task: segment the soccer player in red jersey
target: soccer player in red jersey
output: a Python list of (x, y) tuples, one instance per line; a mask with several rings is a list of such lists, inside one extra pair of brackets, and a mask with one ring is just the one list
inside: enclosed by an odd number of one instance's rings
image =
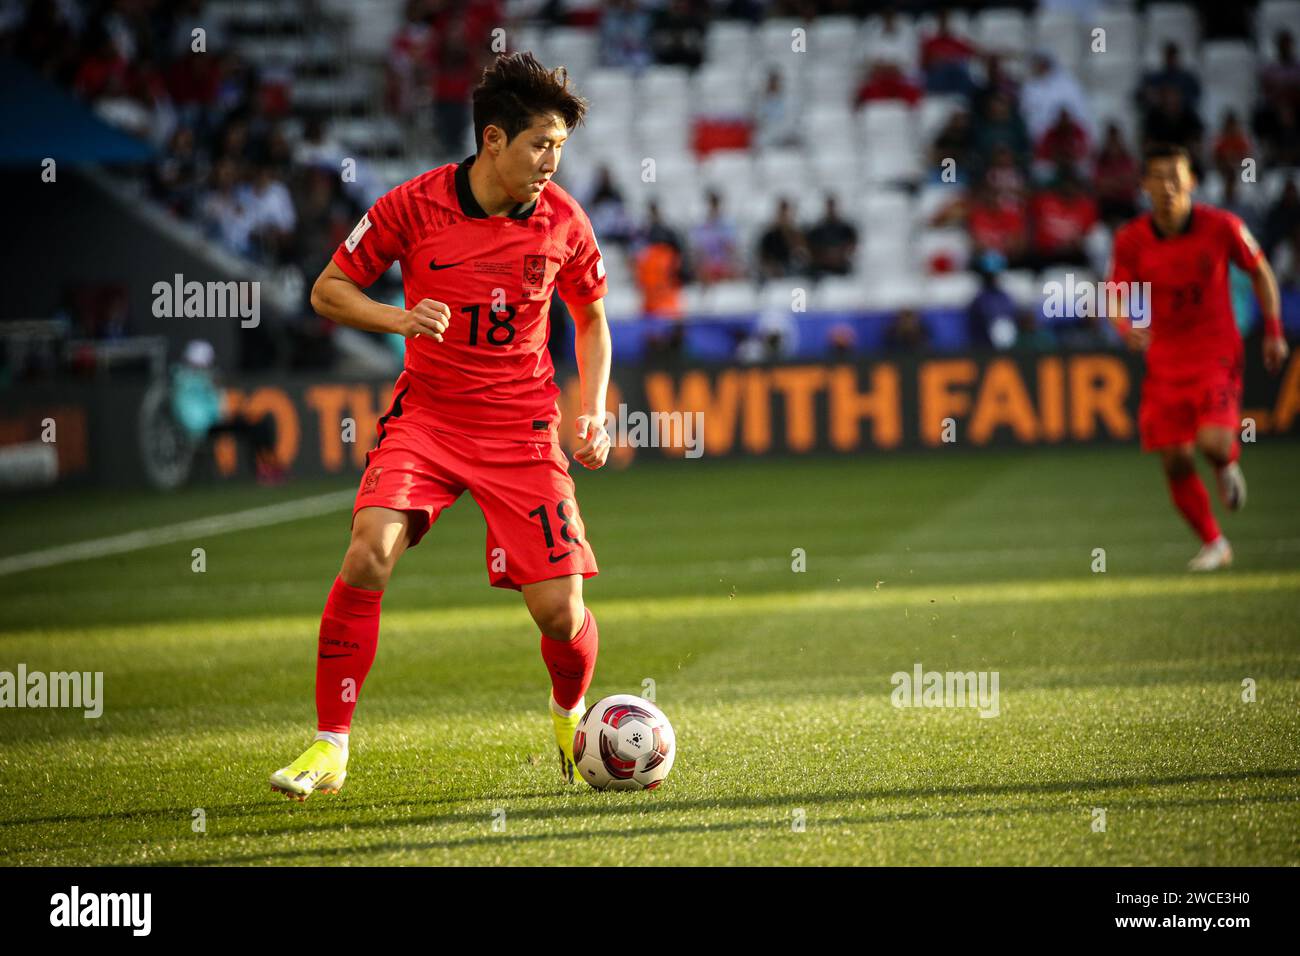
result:
[(1150, 283), (1145, 315), (1111, 316), (1132, 349), (1146, 352), (1146, 373), (1139, 410), (1139, 430), (1143, 450), (1159, 452), (1174, 504), (1203, 542), (1188, 566), (1193, 571), (1216, 570), (1232, 563), (1232, 548), (1215, 521), (1207, 492), (1195, 469), (1195, 452), (1199, 450), (1214, 469), (1221, 501), (1231, 511), (1245, 504), (1246, 484), (1237, 458), (1244, 347), (1234, 319), (1229, 292), (1229, 262), (1248, 272), (1262, 310), (1264, 326), (1263, 359), (1268, 372), (1279, 372), (1289, 352), (1280, 321), (1280, 301), (1276, 279), (1260, 248), (1238, 216), (1191, 200), (1196, 183), (1187, 152), (1182, 147), (1154, 145), (1145, 156), (1143, 185), (1153, 209), (1121, 227), (1115, 235), (1110, 281), (1114, 283)]
[[(319, 633), (316, 690), (318, 731), (315, 742), (297, 761), (271, 775), (272, 788), (294, 798), (338, 790), (347, 775), (348, 735), (357, 697), (375, 656), (382, 595), (399, 556), (419, 542), (443, 510), (468, 491), (482, 510), (487, 524), (486, 556), (490, 585), (519, 590), (540, 632), (541, 654), (552, 679), (550, 708), (565, 781), (574, 782), (573, 740), (599, 647), (596, 621), (583, 602), (582, 581), (598, 572), (578, 507), (566, 457), (558, 444), (557, 388), (547, 347), (550, 297), (556, 289), (574, 314), (582, 402), (575, 459), (590, 470), (604, 466), (611, 443), (604, 424), (611, 346), (602, 300), (607, 291), (604, 264), (588, 217), (575, 200), (553, 182), (565, 138), (585, 117), (586, 102), (571, 89), (564, 69), (547, 70), (528, 52), (498, 57), (472, 94), (478, 152), (462, 162), (433, 169), (381, 196), (337, 251), (314, 285), (311, 304), (322, 316), (357, 329), (401, 334), (407, 338), (405, 364), (367, 460), (353, 512), (350, 544), (326, 602)], [(362, 292), (395, 262), (401, 263), (406, 309), (378, 303)]]

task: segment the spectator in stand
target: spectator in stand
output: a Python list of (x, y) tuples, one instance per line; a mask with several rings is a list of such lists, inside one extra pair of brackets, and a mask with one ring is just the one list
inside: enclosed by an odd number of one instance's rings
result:
[[(1263, 250), (1270, 260), (1288, 260), (1286, 272), (1286, 284), (1294, 286), (1300, 273), (1300, 192), (1295, 178), (1289, 178), (1278, 200), (1267, 212), (1262, 237)], [(1279, 279), (1285, 270), (1279, 269)], [(1285, 249), (1287, 256), (1281, 255)]]
[(1269, 166), (1300, 166), (1300, 113), (1294, 103), (1284, 99), (1278, 101), (1257, 116), (1256, 132), (1265, 147), (1265, 159)]
[(809, 260), (808, 248), (804, 237), (795, 220), (792, 206), (788, 199), (783, 197), (778, 200), (776, 219), (763, 231), (758, 244), (759, 275), (763, 279), (781, 278), (805, 273)]
[[(657, 243), (669, 245), (681, 256), (684, 269), (687, 265), (684, 257), (686, 251), (683, 243), (677, 232), (663, 220), (661, 212), (656, 200), (651, 200), (647, 207), (647, 221), (635, 241), (638, 247)], [(684, 282), (687, 278), (684, 271), (682, 278)]]
[(999, 146), (994, 149), (984, 172), (984, 178), (1000, 193), (1019, 200), (1024, 198), (1028, 191), (1028, 181), (1021, 166), (1017, 164), (1016, 157), (1007, 146)]
[(1021, 110), (1031, 141), (1037, 143), (1057, 120), (1063, 109), (1082, 128), (1091, 143), (1095, 133), (1089, 104), (1086, 95), (1076, 78), (1067, 70), (1057, 64), (1050, 53), (1041, 50), (1032, 57), (1031, 74), (1022, 85), (1020, 101)]
[(151, 183), (153, 196), (178, 216), (188, 218), (194, 214), (203, 184), (207, 180), (208, 168), (206, 161), (197, 150), (193, 131), (188, 127), (181, 127), (176, 130), (164, 155), (153, 171)]
[[(949, 117), (931, 146), (929, 170), (930, 182), (943, 183), (946, 170), (951, 169), (956, 183), (964, 183), (968, 181), (974, 161), (972, 151), (972, 134), (969, 111), (958, 107)], [(945, 164), (949, 159), (954, 164), (950, 167)]]
[(473, 87), (478, 81), (481, 69), (468, 37), (465, 22), (453, 17), (449, 30), (435, 40), (434, 84), (433, 90), (435, 129), (444, 156), (462, 158), (469, 146), (468, 142), (471, 120), (471, 98)]
[(1189, 109), (1177, 87), (1166, 86), (1157, 95), (1158, 105), (1144, 117), (1143, 130), (1146, 143), (1166, 143), (1182, 146), (1188, 150), (1192, 157), (1194, 166), (1199, 166), (1202, 159), (1202, 142), (1204, 127), (1196, 113)]
[(935, 30), (924, 37), (920, 45), (920, 59), (925, 78), (927, 91), (933, 93), (953, 93), (970, 97), (975, 91), (969, 63), (979, 53), (974, 45), (951, 30), (949, 10), (942, 8), (937, 12), (937, 22)]
[(886, 352), (909, 354), (925, 351), (929, 346), (928, 330), (922, 322), (919, 312), (912, 308), (903, 308), (897, 313), (885, 334), (883, 346)]
[(1005, 257), (993, 252), (986, 252), (977, 258), (975, 270), (981, 281), (980, 289), (967, 308), (967, 329), (969, 341), (973, 347), (1004, 350), (1014, 347), (1018, 338), (1017, 306), (1012, 297), (999, 286), (997, 276), (1007, 265)]
[(1240, 218), (1254, 236), (1262, 236), (1262, 228), (1261, 212), (1254, 202), (1249, 201), (1241, 189), (1240, 174), (1221, 177), (1223, 192), (1216, 205), (1220, 208), (1232, 213)]
[(296, 213), (289, 190), (270, 163), (261, 163), (254, 169), (252, 181), (239, 189), (239, 196), (248, 217), (248, 226), (254, 251), (261, 261), (268, 264), (279, 264), (284, 262), (294, 236)]
[(1213, 166), (1226, 178), (1237, 178), (1241, 173), (1243, 160), (1257, 156), (1253, 144), (1235, 111), (1229, 109), (1224, 118), (1223, 126), (1214, 143), (1212, 153)]
[(645, 244), (637, 253), (635, 264), (635, 277), (642, 296), (642, 311), (647, 318), (678, 319), (682, 318), (682, 260), (678, 249), (666, 242), (656, 241)]
[(987, 177), (969, 205), (967, 225), (973, 245), (978, 252), (992, 251), (1001, 254), (1003, 258), (1014, 266), (1018, 266), (1025, 261), (1028, 249), (1028, 223), (1026, 203), (1014, 193), (999, 191)]
[(1033, 224), (1032, 252), (1034, 261), (1040, 266), (1062, 263), (1086, 266), (1089, 261), (1083, 244), (1089, 232), (1098, 222), (1097, 202), (1084, 190), (1082, 183), (1071, 167), (1060, 168), (1055, 184), (1039, 191), (1031, 203), (1031, 217)]
[(755, 123), (758, 145), (764, 149), (800, 146), (802, 142), (801, 109), (796, 97), (785, 88), (782, 74), (777, 70), (769, 70), (765, 90), (760, 99), (755, 116)]
[(1016, 165), (1027, 166), (1031, 156), (1031, 142), (1025, 123), (1010, 100), (1001, 95), (992, 95), (986, 101), (984, 107), (985, 111), (975, 126), (972, 144), (976, 163), (976, 181), (982, 175), (982, 171), (999, 147), (1005, 147), (1010, 151)]
[(402, 23), (390, 42), (386, 63), (387, 75), (387, 108), (399, 116), (411, 118), (421, 98), (420, 93), (429, 86), (434, 32), (427, 0), (407, 0)]
[(1118, 123), (1110, 122), (1106, 128), (1105, 137), (1096, 158), (1094, 177), (1094, 189), (1101, 218), (1113, 229), (1137, 214), (1137, 202), (1139, 183), (1139, 173), (1137, 161), (1125, 145)]
[(858, 239), (857, 229), (839, 215), (836, 198), (832, 195), (826, 195), (823, 219), (814, 224), (807, 232), (806, 241), (810, 257), (812, 275), (814, 279), (827, 275), (851, 275)]
[(1001, 54), (989, 53), (984, 58), (984, 78), (977, 86), (971, 105), (977, 114), (983, 114), (988, 98), (999, 95), (1005, 97), (1008, 102), (1015, 103), (1019, 98), (1019, 82), (1007, 72), (1004, 66), (1004, 58)]
[(1180, 49), (1174, 42), (1167, 42), (1163, 49), (1163, 64), (1161, 69), (1149, 72), (1144, 76), (1138, 91), (1138, 107), (1143, 111), (1153, 109), (1159, 104), (1161, 91), (1168, 87), (1178, 88), (1184, 102), (1194, 111), (1199, 111), (1201, 91), (1201, 84), (1197, 76), (1182, 66)]
[(625, 248), (633, 238), (634, 226), (627, 212), (622, 194), (613, 181), (609, 167), (602, 165), (591, 193), (584, 204), (595, 234), (601, 242), (607, 241)]
[(697, 278), (705, 284), (736, 278), (742, 273), (737, 261), (738, 232), (735, 223), (723, 212), (721, 195), (711, 191), (708, 195), (708, 211), (704, 220), (692, 228), (691, 239), (694, 265)]
[(235, 161), (229, 158), (221, 158), (213, 165), (210, 188), (200, 201), (199, 210), (200, 220), (210, 236), (216, 239), (229, 251), (242, 256), (251, 254), (252, 218), (244, 203), (242, 191), (239, 187), (239, 172)]
[(911, 81), (897, 64), (885, 61), (879, 61), (872, 65), (863, 79), (855, 96), (854, 105), (859, 107), (868, 102), (900, 100), (914, 107), (924, 94), (921, 88)]
[(669, 0), (668, 6), (655, 12), (651, 25), (650, 44), (657, 64), (683, 65), (695, 70), (703, 62), (707, 25), (707, 19), (684, 0)]
[(1293, 34), (1288, 30), (1281, 30), (1275, 36), (1275, 59), (1261, 68), (1259, 78), (1263, 109), (1267, 110), (1268, 106), (1285, 103), (1295, 108), (1300, 108), (1300, 64), (1295, 56)]
[(1068, 166), (1080, 172), (1088, 160), (1089, 146), (1087, 135), (1067, 110), (1061, 109), (1056, 121), (1036, 144), (1034, 157), (1037, 163), (1051, 169)]
[(603, 66), (640, 71), (652, 63), (652, 56), (648, 40), (651, 24), (650, 15), (639, 0), (610, 0), (600, 19), (599, 36), (600, 61)]

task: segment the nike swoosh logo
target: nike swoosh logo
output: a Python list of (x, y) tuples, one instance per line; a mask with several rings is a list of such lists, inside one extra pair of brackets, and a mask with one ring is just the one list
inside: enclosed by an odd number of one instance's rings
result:
[(559, 555), (548, 555), (548, 559), (550, 563), (555, 563), (574, 553), (578, 549), (572, 549)]
[(349, 654), (320, 654), (319, 656), (321, 659), (338, 658), (349, 656), (352, 656)]
[(430, 261), (429, 268), (432, 270), (436, 271), (454, 267), (461, 264), (460, 262), (441, 265), (436, 264), (436, 259)]

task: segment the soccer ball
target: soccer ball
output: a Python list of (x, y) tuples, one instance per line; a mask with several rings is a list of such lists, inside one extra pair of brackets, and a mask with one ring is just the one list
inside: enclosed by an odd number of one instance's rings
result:
[(653, 704), (635, 695), (621, 694), (607, 697), (588, 708), (577, 727), (574, 743), (574, 756), (577, 771), (593, 788), (615, 790), (653, 789), (659, 786), (671, 770), (675, 755), (675, 734), (666, 716)]

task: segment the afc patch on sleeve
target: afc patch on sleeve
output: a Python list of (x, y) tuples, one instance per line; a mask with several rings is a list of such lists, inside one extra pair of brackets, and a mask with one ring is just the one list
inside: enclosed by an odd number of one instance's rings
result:
[(353, 253), (366, 232), (370, 229), (372, 224), (367, 212), (358, 223), (352, 232), (345, 241), (345, 247), (349, 253)]
[(603, 255), (599, 249), (598, 242), (595, 246), (598, 257), (595, 269), (596, 280), (604, 279), (606, 275), (606, 271), (603, 260)]

